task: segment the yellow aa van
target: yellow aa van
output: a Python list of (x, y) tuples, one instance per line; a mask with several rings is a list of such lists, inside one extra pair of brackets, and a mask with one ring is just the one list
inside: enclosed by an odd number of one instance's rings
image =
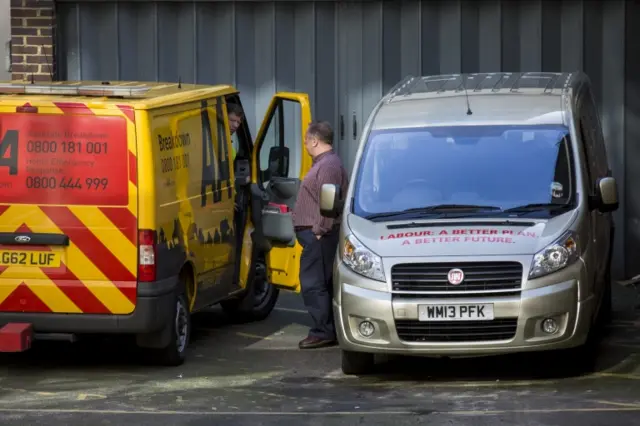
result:
[[(259, 320), (268, 316), (277, 301), (279, 288), (299, 292), (298, 263), (301, 247), (296, 243), (291, 216), (301, 176), (311, 167), (311, 159), (303, 148), (303, 134), (311, 119), (308, 96), (300, 93), (277, 93), (273, 98), (254, 142), (245, 119), (232, 136), (226, 111), (230, 102), (242, 105), (238, 90), (232, 86), (134, 82), (65, 82), (43, 83), (0, 82), (0, 328), (0, 352), (28, 350), (33, 339), (70, 338), (86, 333), (135, 334), (139, 346), (150, 350), (165, 366), (183, 364), (191, 330), (191, 314), (218, 303), (237, 320)], [(231, 159), (232, 145), (237, 157)]]

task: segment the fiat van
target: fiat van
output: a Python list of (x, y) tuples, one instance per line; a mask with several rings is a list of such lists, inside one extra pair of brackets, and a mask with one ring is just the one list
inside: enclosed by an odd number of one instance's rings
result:
[(577, 361), (589, 359), (594, 331), (611, 313), (611, 287), (610, 270), (614, 225), (611, 213), (619, 206), (616, 183), (609, 168), (601, 124), (588, 76), (578, 73), (499, 73), (410, 77), (400, 82), (375, 106), (363, 130), (348, 189), (329, 184), (322, 186), (320, 208), (324, 216), (342, 215), (340, 242), (334, 269), (334, 314), (344, 374), (363, 374), (373, 369), (375, 353), (451, 357), (494, 355), (519, 352), (555, 350)]

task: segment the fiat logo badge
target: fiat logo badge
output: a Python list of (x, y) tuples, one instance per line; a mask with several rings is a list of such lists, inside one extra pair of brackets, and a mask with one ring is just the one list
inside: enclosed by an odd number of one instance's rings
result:
[(447, 275), (448, 281), (451, 285), (458, 285), (463, 282), (464, 278), (464, 272), (460, 269), (456, 268), (450, 270)]

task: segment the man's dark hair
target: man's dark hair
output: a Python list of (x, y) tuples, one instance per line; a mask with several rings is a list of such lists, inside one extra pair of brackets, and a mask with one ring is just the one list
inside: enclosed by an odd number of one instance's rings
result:
[(331, 126), (329, 122), (325, 121), (317, 121), (310, 124), (307, 130), (308, 134), (321, 140), (325, 143), (329, 145), (333, 145), (334, 134)]
[(235, 103), (227, 103), (227, 113), (230, 114), (234, 114), (238, 116), (239, 117), (243, 117), (243, 111), (241, 106)]

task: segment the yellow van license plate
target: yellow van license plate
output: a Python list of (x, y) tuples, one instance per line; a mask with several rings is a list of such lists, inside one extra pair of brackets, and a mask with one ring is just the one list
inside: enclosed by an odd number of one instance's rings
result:
[(13, 266), (39, 267), (54, 268), (60, 267), (61, 261), (60, 255), (61, 254), (49, 251), (0, 251), (0, 266), (8, 267)]

